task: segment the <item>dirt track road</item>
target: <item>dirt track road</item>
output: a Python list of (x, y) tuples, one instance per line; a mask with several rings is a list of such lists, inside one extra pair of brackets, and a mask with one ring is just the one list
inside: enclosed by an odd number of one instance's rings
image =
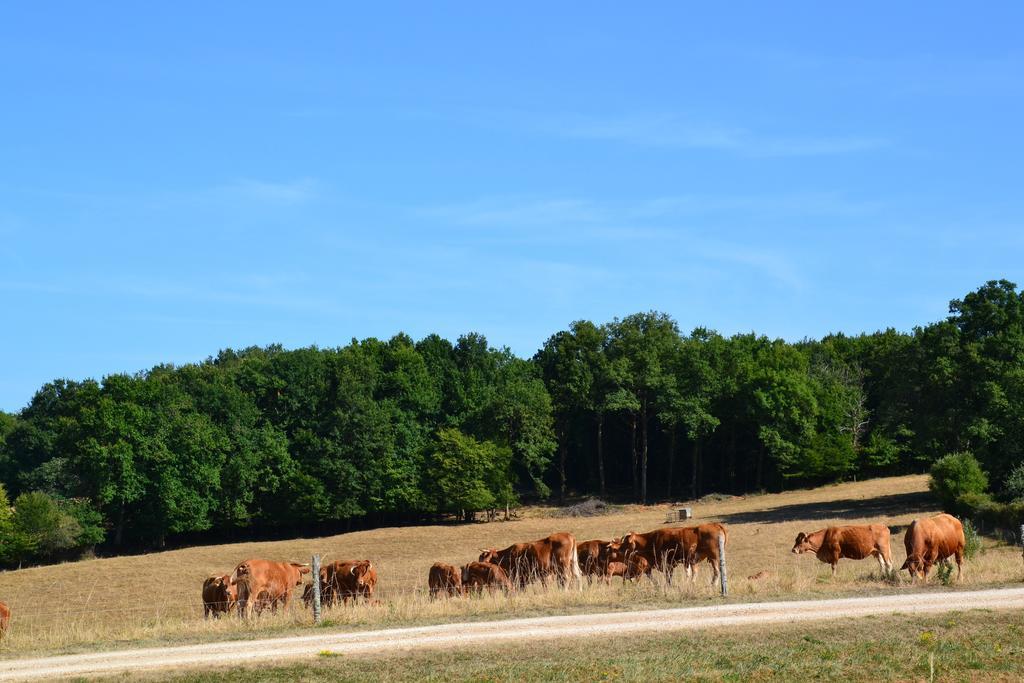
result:
[(91, 676), (159, 669), (237, 665), (312, 657), (325, 650), (350, 656), (431, 648), (472, 647), (509, 639), (549, 639), (678, 630), (857, 617), (901, 613), (929, 613), (978, 609), (1024, 609), (1024, 587), (973, 591), (941, 591), (862, 598), (740, 604), (630, 612), (620, 612), (454, 624), (359, 632), (326, 632), (313, 635), (71, 655), (45, 658), (0, 661), (0, 681), (38, 680), (72, 676)]

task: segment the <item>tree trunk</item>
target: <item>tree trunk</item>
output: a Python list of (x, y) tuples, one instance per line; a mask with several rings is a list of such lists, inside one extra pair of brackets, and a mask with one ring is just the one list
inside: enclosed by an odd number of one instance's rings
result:
[(736, 437), (735, 430), (731, 436), (727, 467), (728, 471), (729, 493), (736, 494)]
[(605, 498), (606, 486), (604, 466), (603, 455), (603, 429), (604, 415), (600, 414), (597, 420), (597, 461), (599, 477), (599, 488), (601, 497)]
[(638, 488), (637, 446), (636, 441), (637, 417), (635, 413), (631, 413), (631, 470), (633, 494), (634, 500), (637, 499), (639, 491)]
[(670, 437), (668, 453), (668, 467), (666, 493), (666, 498), (671, 502), (672, 497), (673, 471), (676, 435), (676, 430), (674, 427), (670, 429)]
[(756, 479), (755, 490), (760, 491), (763, 487), (764, 450), (764, 446), (762, 444), (758, 449), (756, 465)]
[(116, 521), (114, 544), (119, 547), (122, 543), (125, 511), (124, 508), (124, 504), (122, 503), (119, 509), (117, 523)]
[(691, 490), (693, 500), (697, 500), (699, 496), (699, 472), (700, 450), (700, 439), (694, 439), (692, 454)]
[(560, 459), (559, 463), (560, 481), (560, 491), (559, 495), (560, 505), (565, 505), (566, 495), (566, 473), (567, 447), (565, 430), (563, 429), (560, 447)]
[(647, 501), (647, 478), (648, 456), (648, 434), (649, 422), (647, 412), (647, 403), (645, 398), (641, 405), (641, 422), (642, 453), (641, 456), (641, 503), (646, 505)]

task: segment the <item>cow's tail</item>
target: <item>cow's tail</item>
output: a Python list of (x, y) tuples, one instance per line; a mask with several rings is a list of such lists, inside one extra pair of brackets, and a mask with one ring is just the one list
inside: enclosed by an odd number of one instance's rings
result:
[(573, 537), (571, 551), (571, 570), (580, 591), (583, 591), (583, 577), (578, 558), (577, 543), (574, 535)]

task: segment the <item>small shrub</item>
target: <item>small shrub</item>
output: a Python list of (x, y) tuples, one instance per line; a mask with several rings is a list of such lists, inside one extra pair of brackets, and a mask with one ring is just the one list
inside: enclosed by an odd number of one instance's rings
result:
[(964, 557), (968, 560), (972, 560), (982, 549), (981, 539), (973, 523), (969, 519), (963, 521), (963, 529), (965, 538)]
[(1003, 494), (1006, 500), (1010, 502), (1020, 502), (1024, 503), (1024, 461), (1014, 468), (1006, 478), (1003, 484)]
[(988, 479), (977, 460), (971, 453), (959, 452), (944, 456), (934, 463), (931, 469), (931, 477), (929, 487), (947, 511), (957, 511), (957, 499), (967, 494), (983, 494), (988, 486)]
[(953, 564), (947, 560), (945, 560), (936, 565), (936, 576), (943, 586), (950, 586), (953, 581)]

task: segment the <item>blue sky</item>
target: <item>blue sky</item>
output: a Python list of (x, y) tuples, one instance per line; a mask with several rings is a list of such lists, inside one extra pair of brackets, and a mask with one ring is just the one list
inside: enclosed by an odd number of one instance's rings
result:
[(670, 313), (684, 330), (703, 324), (728, 334), (752, 330), (789, 339), (923, 324), (945, 316), (948, 301), (995, 277), (1024, 282), (1024, 199), (1022, 195), (1024, 52), (1018, 36), (1024, 13), (1020, 3), (894, 5), (890, 2), (823, 9), (819, 3), (730, 3), (728, 11), (667, 2), (629, 11), (620, 3), (516, 3), (505, 8), (469, 3), (303, 4), (175, 2), (158, 8), (151, 3), (7, 3), (0, 11), (0, 290), (2, 302), (0, 409), (18, 410), (44, 382), (202, 360), (222, 348), (279, 342), (289, 347), (342, 345), (353, 337), (483, 332), (493, 343), (530, 356), (549, 335), (581, 317), (601, 321), (652, 308)]

